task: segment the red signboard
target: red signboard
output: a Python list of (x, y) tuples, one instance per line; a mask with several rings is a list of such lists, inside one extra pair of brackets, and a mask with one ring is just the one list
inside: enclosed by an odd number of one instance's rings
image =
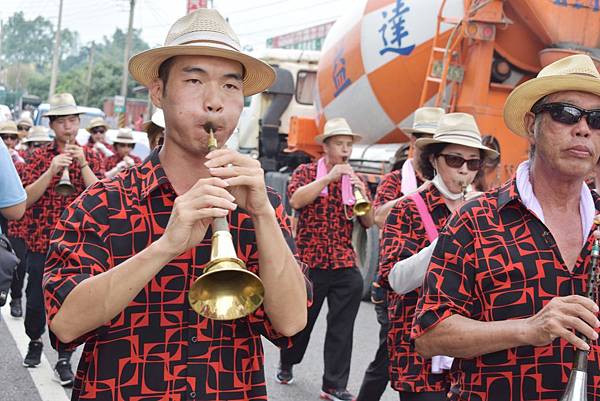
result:
[(187, 3), (187, 13), (190, 13), (200, 8), (207, 8), (208, 2), (208, 0), (188, 0)]
[(293, 32), (273, 37), (268, 39), (269, 47), (278, 48), (283, 48), (292, 46), (301, 43), (324, 38), (335, 21), (330, 22), (306, 28)]

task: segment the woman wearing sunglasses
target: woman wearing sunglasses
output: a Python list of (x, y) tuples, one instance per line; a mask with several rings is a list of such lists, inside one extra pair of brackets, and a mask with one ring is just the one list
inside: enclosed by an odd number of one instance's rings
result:
[[(380, 284), (393, 289), (390, 271), (395, 264), (416, 254), (434, 241), (450, 214), (464, 202), (474, 178), (481, 168), (484, 157), (497, 157), (497, 153), (482, 144), (479, 130), (473, 117), (464, 113), (451, 113), (441, 117), (433, 138), (419, 138), (414, 145), (421, 150), (420, 169), (425, 177), (430, 180), (413, 193), (399, 200), (388, 216), (382, 235), (382, 242), (380, 270)], [(390, 292), (388, 312), (391, 326), (388, 336), (388, 346), (392, 387), (398, 391), (402, 401), (431, 401), (446, 400), (451, 384), (449, 370), (451, 358), (441, 357), (426, 360), (417, 354), (410, 340), (411, 327), (420, 290), (419, 286), (402, 295)]]
[(115, 154), (107, 158), (105, 161), (106, 178), (111, 178), (115, 176), (120, 172), (128, 168), (141, 163), (141, 159), (131, 153), (135, 146), (135, 141), (131, 129), (125, 128), (120, 128), (113, 143)]
[(105, 135), (108, 129), (108, 125), (105, 120), (101, 117), (94, 117), (90, 122), (86, 129), (90, 134), (88, 142), (84, 147), (97, 151), (101, 156), (103, 160), (113, 155), (114, 151), (113, 147), (106, 141)]

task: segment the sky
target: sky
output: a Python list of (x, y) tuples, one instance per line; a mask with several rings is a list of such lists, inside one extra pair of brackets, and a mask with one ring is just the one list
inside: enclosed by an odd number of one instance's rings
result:
[[(267, 38), (338, 19), (348, 0), (213, 0), (213, 4), (230, 22), (234, 30), (240, 38), (242, 46), (249, 46), (255, 49), (264, 47)], [(85, 44), (93, 40), (99, 41), (105, 36), (110, 36), (118, 26), (125, 31), (128, 23), (129, 0), (63, 0), (63, 13), (62, 26), (79, 32), (81, 45)], [(162, 44), (171, 24), (186, 13), (187, 0), (136, 0), (134, 16), (134, 27), (142, 30), (142, 38), (152, 47)], [(33, 19), (40, 14), (56, 24), (58, 19), (59, 0), (0, 0), (0, 19), (5, 22), (17, 11), (24, 11), (26, 19)]]

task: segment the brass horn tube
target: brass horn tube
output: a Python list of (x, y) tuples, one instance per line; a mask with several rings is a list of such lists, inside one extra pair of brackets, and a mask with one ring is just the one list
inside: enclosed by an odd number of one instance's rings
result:
[[(215, 217), (212, 222), (211, 257), (202, 274), (192, 285), (188, 294), (188, 299), (193, 310), (202, 316), (215, 320), (231, 320), (240, 318), (248, 315), (255, 311), (262, 303), (264, 298), (264, 287), (259, 277), (255, 274), (247, 270), (243, 261), (237, 256), (226, 217)], [(208, 151), (217, 150), (217, 142), (214, 136), (212, 125), (206, 124), (205, 129), (209, 134)]]
[[(70, 174), (68, 166), (64, 168), (63, 172), (59, 181), (55, 186), (55, 190), (59, 195), (64, 196), (69, 196), (73, 195), (76, 191), (76, 189), (72, 183), (70, 179)], [(66, 143), (68, 144), (71, 142), (67, 141)]]
[[(559, 401), (587, 401), (587, 375), (588, 355), (589, 351), (585, 351), (577, 349), (575, 353), (572, 370), (570, 374), (566, 389)], [(588, 299), (594, 300), (593, 296), (597, 278), (597, 267), (600, 256), (600, 242), (597, 238), (594, 242), (591, 253), (591, 263), (590, 270), (587, 282), (587, 291), (586, 295)], [(584, 335), (578, 332), (578, 337), (589, 344), (589, 339)]]
[(353, 192), (355, 199), (355, 203), (353, 206), (353, 211), (356, 216), (363, 216), (367, 214), (371, 209), (371, 204), (364, 195), (360, 189), (360, 188), (353, 184)]

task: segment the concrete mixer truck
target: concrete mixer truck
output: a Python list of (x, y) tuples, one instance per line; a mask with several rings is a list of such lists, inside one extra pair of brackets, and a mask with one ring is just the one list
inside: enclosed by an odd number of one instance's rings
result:
[[(254, 138), (254, 152), (263, 163), (269, 183), (284, 194), (286, 178), (296, 165), (320, 154), (313, 140), (328, 118), (344, 117), (353, 129), (363, 135), (363, 141), (356, 145), (350, 161), (354, 168), (366, 176), (374, 189), (381, 175), (387, 172), (389, 161), (400, 144), (409, 140), (400, 129), (411, 125), (414, 111), (423, 104), (474, 114), (482, 133), (494, 136), (500, 144), (501, 164), (497, 171), (500, 181), (509, 178), (527, 154), (527, 142), (509, 132), (503, 122), (502, 111), (506, 97), (516, 85), (535, 76), (543, 66), (573, 53), (587, 53), (600, 63), (600, 0), (353, 0), (328, 33), (315, 70), (314, 53), (310, 61), (295, 56), (305, 65), (292, 74), (281, 64), (269, 59), (278, 69), (278, 81), (266, 92), (253, 98), (255, 121), (240, 127), (240, 140)], [(377, 228), (371, 228), (366, 234), (358, 232), (355, 245), (366, 284), (370, 282), (377, 266)], [(314, 98), (308, 100), (306, 84), (314, 85)], [(304, 94), (304, 108), (299, 114), (293, 111), (302, 104), (298, 89)]]

